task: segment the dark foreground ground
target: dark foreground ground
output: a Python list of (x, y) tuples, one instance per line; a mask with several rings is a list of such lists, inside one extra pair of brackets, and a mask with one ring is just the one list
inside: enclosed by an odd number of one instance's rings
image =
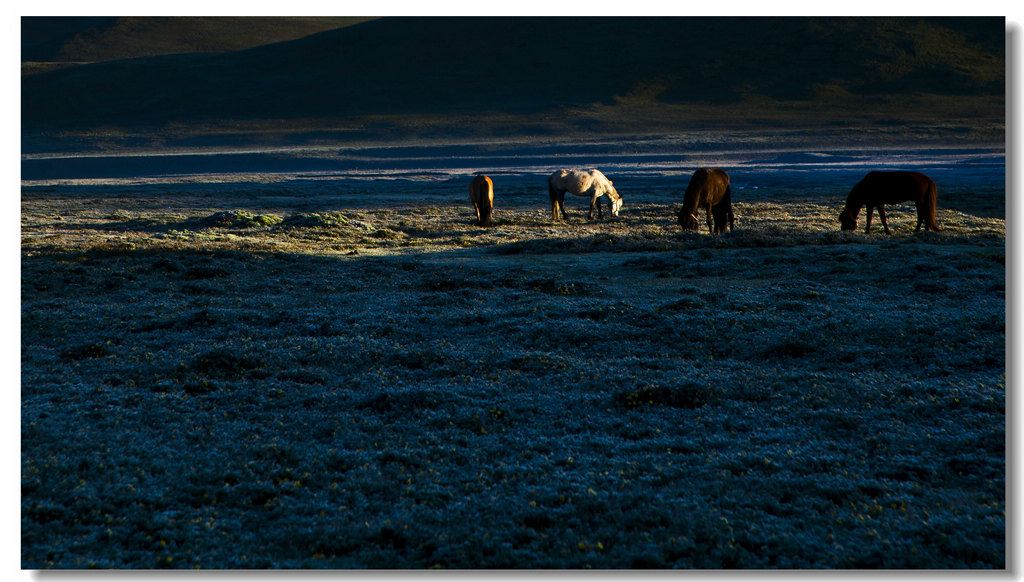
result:
[[(382, 209), (347, 207), (328, 195), (255, 184), (195, 188), (26, 188), (22, 194), (22, 568), (1003, 568), (1005, 564), (1005, 230), (999, 204), (945, 206), (938, 215), (945, 232), (914, 234), (912, 206), (890, 212), (893, 236), (839, 233), (835, 219), (842, 201), (832, 196), (750, 197), (736, 205), (737, 231), (723, 237), (678, 232), (669, 193), (654, 202), (629, 201), (618, 220), (586, 222), (575, 199), (570, 222), (551, 224), (543, 199), (499, 207), (495, 229), (474, 228), (459, 180), (453, 203), (416, 200)], [(971, 191), (944, 190), (948, 200), (971, 200)]]

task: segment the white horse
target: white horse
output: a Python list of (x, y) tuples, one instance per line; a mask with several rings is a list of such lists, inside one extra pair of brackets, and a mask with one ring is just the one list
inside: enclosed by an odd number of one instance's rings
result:
[(607, 195), (609, 208), (612, 216), (617, 216), (622, 205), (622, 199), (614, 187), (612, 182), (596, 169), (584, 170), (563, 170), (556, 171), (549, 176), (548, 181), (549, 198), (552, 204), (553, 220), (559, 220), (559, 213), (563, 219), (567, 218), (564, 206), (564, 199), (566, 191), (578, 196), (587, 196), (591, 197), (589, 219), (593, 219), (593, 213), (596, 204), (599, 219), (603, 217), (599, 200), (601, 196)]

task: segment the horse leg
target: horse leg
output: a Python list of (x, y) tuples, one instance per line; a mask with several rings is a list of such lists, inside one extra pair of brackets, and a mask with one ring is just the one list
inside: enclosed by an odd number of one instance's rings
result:
[(880, 204), (878, 207), (880, 217), (884, 230), (887, 235), (891, 234), (889, 227), (887, 225), (887, 221), (884, 206)]
[(560, 216), (562, 220), (567, 219), (567, 214), (564, 207), (564, 203), (565, 191), (554, 192), (552, 199), (553, 211), (553, 219), (558, 220)]
[(714, 230), (715, 234), (723, 234), (727, 231), (728, 217), (728, 210), (723, 202), (721, 202), (715, 206), (713, 214), (715, 228)]
[(874, 207), (875, 206), (867, 206), (866, 225), (865, 234), (869, 234)]
[(709, 233), (714, 234), (715, 232), (714, 224), (713, 219), (713, 214), (712, 205), (709, 203), (707, 207), (707, 213), (706, 217), (709, 230)]
[(567, 219), (567, 214), (564, 208), (564, 200), (565, 192), (555, 192), (552, 197), (552, 206), (553, 220), (557, 220), (561, 217), (562, 220)]
[(562, 218), (565, 218), (564, 208), (562, 204), (564, 197), (564, 191), (560, 191), (549, 182), (548, 186), (549, 192), (549, 197), (552, 207), (552, 219), (556, 221), (559, 219), (560, 210), (561, 212)]
[(727, 185), (723, 201), (726, 209), (725, 215), (727, 220), (729, 233), (733, 231), (734, 221), (734, 214), (731, 202), (731, 187)]
[(474, 202), (474, 209), (476, 213), (477, 217), (477, 223), (478, 225), (482, 225), (482, 221), (480, 209), (478, 203)]

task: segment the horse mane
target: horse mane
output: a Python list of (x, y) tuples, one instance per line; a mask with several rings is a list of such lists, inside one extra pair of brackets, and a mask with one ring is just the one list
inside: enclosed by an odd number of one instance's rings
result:
[(695, 215), (700, 201), (700, 191), (706, 183), (708, 178), (709, 172), (707, 168), (699, 168), (693, 175), (690, 180), (685, 191), (683, 199), (683, 212), (690, 215)]
[(608, 188), (605, 192), (613, 201), (619, 201), (622, 197), (618, 193), (613, 184), (613, 182), (605, 177), (605, 181), (607, 182)]
[(851, 223), (855, 222), (862, 208), (866, 203), (865, 199), (863, 181), (859, 181), (851, 190), (847, 197), (844, 207), (840, 214), (839, 219), (843, 224)]

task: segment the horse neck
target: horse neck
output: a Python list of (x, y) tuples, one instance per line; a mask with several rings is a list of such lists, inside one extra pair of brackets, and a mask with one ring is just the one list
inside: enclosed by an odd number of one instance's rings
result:
[(862, 208), (865, 204), (864, 194), (859, 189), (855, 187), (851, 192), (847, 199), (845, 206), (842, 213), (847, 214), (852, 218), (856, 218)]
[(684, 211), (691, 215), (695, 215), (697, 211), (701, 197), (699, 191), (689, 189), (684, 193), (683, 206)]

